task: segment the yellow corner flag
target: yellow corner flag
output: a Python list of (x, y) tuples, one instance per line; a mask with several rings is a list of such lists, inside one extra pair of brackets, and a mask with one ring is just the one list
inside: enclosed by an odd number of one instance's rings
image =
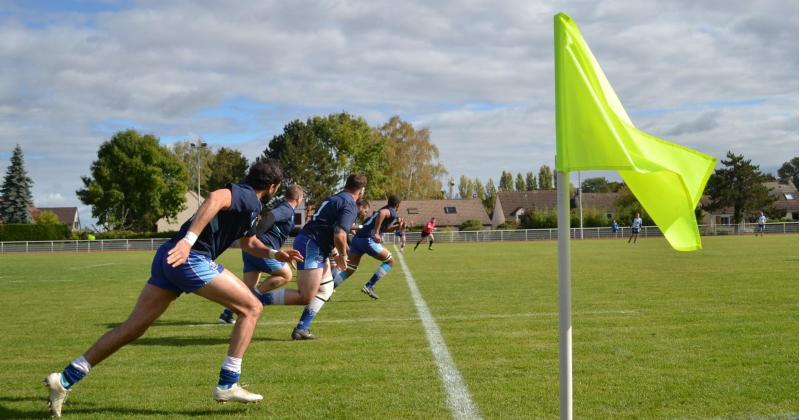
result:
[(716, 162), (715, 158), (685, 147), (664, 141), (638, 129), (634, 126), (583, 38), (576, 24), (566, 14), (560, 13), (554, 16), (556, 124), (557, 149), (556, 170), (564, 172), (583, 170), (617, 170), (626, 184), (658, 226), (674, 249), (684, 251), (702, 249), (694, 211)]

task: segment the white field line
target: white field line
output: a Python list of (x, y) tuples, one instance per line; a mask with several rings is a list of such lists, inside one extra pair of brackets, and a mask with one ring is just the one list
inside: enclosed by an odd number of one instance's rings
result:
[(85, 266), (69, 267), (68, 270), (78, 270), (102, 267), (114, 265), (116, 263), (110, 262), (112, 263), (107, 263), (97, 264)]
[(476, 406), (472, 400), (468, 390), (449, 352), (435, 320), (429, 310), (401, 253), (395, 252), (404, 273), (413, 299), (427, 336), (428, 341), (447, 395), (447, 402), (455, 419), (480, 419), (481, 417)]

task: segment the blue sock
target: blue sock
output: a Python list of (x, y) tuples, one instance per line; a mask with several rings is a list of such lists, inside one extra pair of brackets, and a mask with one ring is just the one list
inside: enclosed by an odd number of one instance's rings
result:
[(74, 366), (70, 362), (70, 364), (66, 366), (62, 372), (61, 379), (61, 383), (64, 388), (69, 389), (76, 383), (82, 379), (85, 375), (85, 373)]
[(302, 314), (299, 322), (297, 325), (296, 329), (301, 330), (308, 330), (312, 322), (315, 315), (316, 315), (316, 311), (314, 311), (307, 306), (306, 306)]
[(390, 271), (392, 267), (387, 263), (383, 262), (376, 271), (370, 279), (366, 284), (366, 286), (371, 288), (384, 276)]
[(334, 289), (335, 289), (345, 281), (348, 277), (348, 275), (346, 271), (341, 271), (335, 276), (334, 277)]
[(229, 389), (232, 385), (237, 383), (240, 377), (240, 373), (231, 371), (226, 369), (221, 369), (219, 377), (218, 386), (221, 389)]
[(253, 293), (259, 300), (264, 306), (271, 305), (274, 301), (273, 296), (271, 292), (262, 293), (259, 289), (255, 287), (251, 290)]

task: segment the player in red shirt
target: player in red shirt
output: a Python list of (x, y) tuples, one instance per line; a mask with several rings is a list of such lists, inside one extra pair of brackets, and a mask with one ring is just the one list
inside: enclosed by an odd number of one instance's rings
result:
[(423, 228), (421, 236), (419, 241), (415, 244), (414, 251), (415, 251), (422, 241), (423, 239), (428, 238), (429, 245), (427, 249), (432, 250), (432, 246), (434, 242), (433, 232), (436, 228), (436, 220), (433, 216), (430, 221), (426, 223)]

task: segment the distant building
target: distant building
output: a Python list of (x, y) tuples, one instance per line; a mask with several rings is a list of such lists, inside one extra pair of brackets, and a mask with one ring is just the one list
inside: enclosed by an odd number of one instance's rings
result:
[[(437, 227), (458, 227), (467, 220), (478, 220), (485, 229), (491, 227), (491, 221), (480, 200), (476, 199), (446, 199), (442, 200), (410, 200), (402, 201), (398, 215), (406, 220), (411, 228), (419, 228), (433, 217), (437, 218)], [(372, 200), (370, 208), (374, 211), (386, 204), (385, 200)]]
[[(492, 219), (492, 226), (496, 227), (508, 221), (519, 223), (523, 214), (528, 210), (556, 211), (557, 205), (557, 190), (535, 190), (522, 192), (512, 191), (503, 191), (497, 193)], [(616, 216), (615, 204), (619, 197), (619, 193), (582, 193), (582, 209), (595, 209), (605, 213), (610, 220)], [(570, 208), (579, 208), (579, 203), (577, 193), (570, 198)]]
[[(195, 214), (199, 207), (198, 204), (198, 194), (194, 191), (187, 191), (184, 196), (186, 208), (177, 215), (174, 219), (163, 218), (157, 221), (157, 232), (176, 231), (180, 229), (181, 225)], [(201, 197), (199, 198), (200, 205), (205, 200)]]
[(35, 220), (40, 213), (46, 211), (54, 213), (58, 218), (61, 223), (67, 225), (72, 230), (77, 230), (81, 228), (81, 223), (80, 221), (77, 207), (32, 207), (30, 210), (32, 218)]
[[(771, 208), (780, 213), (782, 218), (790, 218), (794, 220), (798, 220), (798, 190), (793, 184), (784, 184), (774, 181), (764, 183), (775, 200)], [(708, 225), (726, 225), (734, 223), (734, 210), (732, 206), (715, 210), (705, 210), (702, 223)], [(758, 216), (760, 211), (765, 211), (765, 213), (771, 209), (751, 209), (745, 212), (743, 218), (745, 222), (754, 222)], [(710, 196), (704, 195), (701, 199), (701, 203), (702, 207), (707, 208), (711, 202)]]

